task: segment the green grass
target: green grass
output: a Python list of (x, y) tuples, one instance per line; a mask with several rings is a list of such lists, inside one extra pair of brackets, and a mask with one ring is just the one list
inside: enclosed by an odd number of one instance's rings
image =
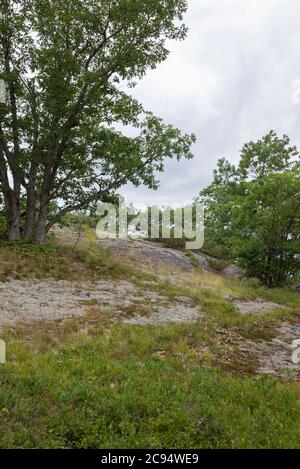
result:
[(299, 388), (288, 385), (284, 386), (269, 378), (241, 377), (227, 374), (213, 367), (208, 352), (200, 352), (201, 346), (209, 346), (212, 339), (203, 324), (161, 327), (138, 327), (104, 324), (93, 329), (88, 333), (79, 329), (58, 336), (54, 333), (40, 331), (44, 340), (39, 340), (37, 335), (28, 337), (20, 336), (8, 342), (8, 363), (1, 366), (0, 409), (1, 419), (0, 448), (170, 448), (300, 448), (300, 433)]
[[(35, 278), (39, 279), (48, 278), (53, 278), (57, 280), (77, 280), (88, 279), (93, 280), (101, 278), (115, 278), (128, 277), (136, 275), (136, 270), (128, 264), (120, 262), (111, 255), (110, 251), (104, 248), (99, 244), (91, 241), (82, 243), (75, 249), (71, 244), (55, 244), (52, 240), (44, 246), (39, 247), (34, 245), (15, 242), (13, 243), (0, 242), (0, 281), (4, 282), (10, 279)], [(145, 279), (153, 277), (144, 275)]]
[[(283, 289), (269, 290), (253, 285), (251, 281), (244, 279), (223, 277), (217, 274), (205, 272), (197, 272), (183, 275), (182, 279), (180, 284), (174, 284), (167, 280), (161, 280), (156, 282), (156, 284), (147, 287), (171, 298), (175, 298), (179, 296), (186, 296), (192, 298), (207, 315), (211, 319), (220, 327), (251, 327), (255, 324), (260, 324), (263, 328), (263, 324), (276, 323), (280, 320), (287, 319), (292, 319), (299, 316), (300, 310), (300, 295), (287, 288)], [(277, 303), (283, 307), (268, 313), (259, 315), (241, 315), (235, 308), (229, 298), (244, 300), (254, 300), (258, 298)], [(140, 286), (144, 286), (144, 278), (141, 276), (134, 281)]]
[[(165, 272), (148, 269), (148, 273), (138, 271), (136, 267), (117, 260), (97, 243), (82, 244), (75, 250), (70, 246), (51, 243), (42, 248), (17, 243), (0, 245), (0, 281), (27, 277), (78, 280), (91, 280), (105, 278), (126, 278), (140, 286), (157, 291), (171, 299), (182, 295), (191, 297), (206, 314), (206, 319), (196, 324), (143, 327), (110, 323), (101, 312), (91, 313), (85, 318), (58, 323), (35, 324), (19, 329), (8, 330), (0, 335), (7, 343), (7, 363), (0, 366), (0, 448), (7, 448), (232, 448), (300, 448), (300, 393), (299, 384), (254, 375), (256, 363), (242, 364), (236, 349), (230, 351), (230, 342), (224, 342), (224, 333), (228, 339), (231, 333), (251, 338), (272, 337), (272, 326), (280, 321), (299, 316), (299, 295), (288, 289), (265, 290), (247, 279), (227, 278), (208, 272), (181, 273), (181, 284), (174, 284), (156, 275)], [(244, 299), (264, 298), (289, 307), (263, 316), (240, 316), (229, 301), (228, 297)], [(222, 359), (229, 352), (230, 366)], [(169, 268), (167, 274), (173, 278)]]

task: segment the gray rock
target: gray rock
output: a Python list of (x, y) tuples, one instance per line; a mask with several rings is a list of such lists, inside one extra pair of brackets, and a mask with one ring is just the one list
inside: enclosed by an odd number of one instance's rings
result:
[(276, 303), (265, 301), (261, 299), (256, 299), (258, 300), (248, 301), (235, 300), (234, 299), (233, 304), (236, 308), (242, 315), (255, 314), (263, 314), (274, 311), (274, 310), (284, 308), (286, 307), (284, 306)]
[(295, 362), (294, 355), (298, 357), (297, 343), (299, 343), (300, 335), (300, 324), (294, 324), (284, 323), (275, 329), (275, 337), (268, 340), (263, 339), (253, 340), (245, 340), (240, 342), (240, 351), (248, 352), (255, 356), (258, 360), (259, 364), (258, 372), (262, 373), (275, 375), (283, 377), (289, 377), (300, 378), (300, 364)]
[(156, 242), (144, 240), (118, 239), (107, 239), (105, 240), (101, 240), (101, 244), (105, 247), (109, 248), (114, 255), (122, 258), (123, 257), (138, 262), (140, 268), (149, 266), (149, 263), (155, 266), (164, 266), (187, 271), (193, 271), (195, 268), (192, 262), (183, 251), (170, 248), (166, 248), (163, 244)]
[(93, 310), (100, 316), (104, 313), (113, 321), (124, 321), (135, 324), (160, 324), (170, 322), (190, 322), (202, 317), (200, 311), (188, 297), (179, 297), (173, 300), (168, 297), (147, 288), (142, 288), (127, 281), (119, 281), (103, 280), (92, 282), (55, 281), (54, 279), (41, 280), (31, 279), (23, 280), (11, 280), (0, 285), (0, 327), (13, 326), (19, 323), (25, 323), (39, 321), (51, 321), (64, 320), (71, 317), (82, 317), (89, 311)]
[(240, 269), (235, 265), (234, 264), (230, 264), (222, 270), (222, 274), (229, 277), (236, 276), (240, 275), (241, 273)]
[(299, 293), (300, 293), (300, 282), (298, 283), (294, 286), (294, 290)]

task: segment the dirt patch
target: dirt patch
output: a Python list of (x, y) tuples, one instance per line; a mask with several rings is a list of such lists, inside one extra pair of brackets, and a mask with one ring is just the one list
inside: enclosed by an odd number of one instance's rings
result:
[(78, 282), (47, 280), (14, 280), (0, 285), (0, 326), (10, 326), (23, 322), (63, 320), (75, 316), (83, 316), (92, 308), (100, 313), (107, 313), (113, 320), (122, 321), (136, 318), (136, 323), (140, 323), (142, 317), (147, 317), (147, 323), (161, 323), (164, 317), (165, 322), (172, 321), (176, 322), (180, 321), (187, 322), (201, 317), (200, 311), (195, 305), (187, 304), (187, 299), (172, 300), (156, 292), (141, 288), (129, 282), (123, 281), (118, 282), (108, 281), (86, 282), (82, 283)]

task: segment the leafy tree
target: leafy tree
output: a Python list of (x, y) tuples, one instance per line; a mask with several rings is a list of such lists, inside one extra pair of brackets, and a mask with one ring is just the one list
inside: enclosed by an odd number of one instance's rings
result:
[(280, 285), (300, 274), (300, 173), (299, 168), (263, 177), (259, 180), (252, 181), (246, 184), (244, 196), (240, 197), (233, 213), (233, 234), (231, 240), (233, 251), (240, 267), (246, 271), (249, 276), (258, 277), (263, 283), (269, 287)]
[[(148, 69), (153, 69), (168, 57), (167, 40), (183, 40), (187, 31), (181, 20), (188, 4), (184, 0), (1, 0), (0, 49), (0, 79), (4, 80), (7, 90), (6, 104), (0, 104), (0, 190), (3, 194), (9, 239), (25, 238), (43, 245), (47, 230), (65, 214), (75, 210), (85, 210), (97, 201), (112, 197), (124, 183), (143, 184), (155, 190), (158, 184), (155, 174), (162, 171), (165, 158), (191, 157), (190, 148), (195, 136), (188, 136), (145, 111), (139, 103), (120, 89), (120, 85), (134, 86), (135, 80), (143, 77)], [(115, 123), (136, 128), (136, 137), (129, 137), (114, 128)], [(49, 218), (49, 206), (58, 199), (60, 208), (55, 217)]]
[(296, 148), (290, 145), (288, 137), (279, 138), (272, 130), (268, 135), (257, 142), (250, 142), (242, 148), (240, 164), (236, 167), (231, 165), (225, 160), (220, 160), (212, 184), (202, 192), (200, 196), (206, 205), (207, 211), (207, 232), (206, 236), (230, 248), (238, 264), (249, 276), (258, 278), (269, 287), (280, 285), (298, 276), (300, 271), (300, 173), (299, 154)]
[(230, 237), (231, 229), (231, 221), (232, 217), (233, 201), (236, 195), (240, 193), (240, 176), (238, 170), (224, 158), (223, 158), (218, 161), (216, 170), (214, 170), (214, 177), (212, 183), (200, 193), (200, 198), (205, 207), (205, 238), (216, 242), (222, 245), (226, 245)]

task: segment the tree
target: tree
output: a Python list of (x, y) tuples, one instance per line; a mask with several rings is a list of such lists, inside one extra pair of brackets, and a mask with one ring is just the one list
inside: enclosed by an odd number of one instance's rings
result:
[[(0, 51), (0, 79), (4, 80), (7, 90), (6, 104), (0, 104), (0, 190), (3, 194), (9, 240), (23, 238), (43, 245), (48, 229), (65, 214), (72, 211), (86, 209), (97, 201), (112, 197), (124, 183), (143, 184), (155, 190), (158, 182), (155, 174), (163, 170), (164, 158), (192, 157), (190, 148), (195, 139), (193, 135), (185, 135), (145, 110), (136, 100), (119, 89), (121, 85), (134, 86), (134, 80), (142, 78), (149, 68), (154, 68), (168, 57), (166, 40), (184, 40), (187, 31), (181, 20), (187, 7), (185, 0), (57, 0), (1, 0)], [(134, 127), (137, 135), (131, 138), (113, 127), (117, 124)], [(60, 208), (56, 216), (49, 219), (49, 205), (58, 199)]]
[(200, 196), (200, 201), (205, 205), (205, 238), (221, 245), (227, 245), (230, 238), (233, 203), (235, 196), (239, 194), (241, 190), (240, 181), (240, 175), (237, 168), (229, 163), (224, 157), (218, 161), (216, 170), (214, 170), (214, 176), (213, 181), (208, 187), (201, 191)]
[(200, 194), (207, 207), (208, 236), (230, 248), (233, 256), (240, 267), (251, 277), (258, 277), (268, 288), (283, 284), (299, 275), (300, 269), (300, 175), (299, 153), (296, 148), (291, 146), (288, 137), (279, 138), (272, 130), (268, 135), (257, 142), (250, 142), (243, 147), (240, 163), (236, 168), (224, 160), (220, 160), (213, 183)]
[(300, 269), (300, 170), (295, 168), (284, 172), (263, 177), (245, 184), (245, 195), (240, 198), (234, 210), (233, 219), (233, 234), (231, 240), (233, 251), (239, 265), (249, 276), (259, 278), (266, 286), (271, 287), (283, 284), (299, 275)]

